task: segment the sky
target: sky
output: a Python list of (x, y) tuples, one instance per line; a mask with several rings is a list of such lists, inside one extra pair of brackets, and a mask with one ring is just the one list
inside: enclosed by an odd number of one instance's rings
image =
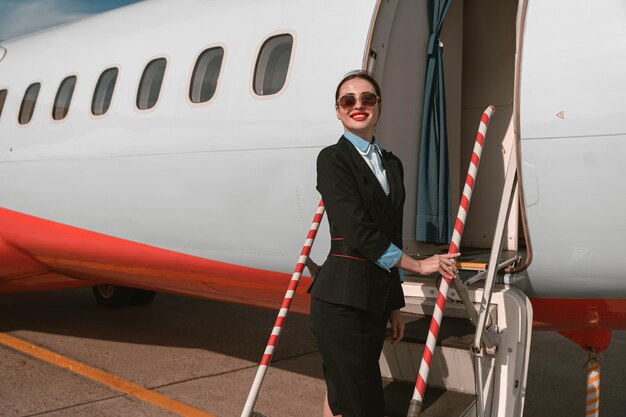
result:
[(140, 0), (0, 0), (0, 40), (6, 40), (44, 29), (101, 12), (139, 1)]

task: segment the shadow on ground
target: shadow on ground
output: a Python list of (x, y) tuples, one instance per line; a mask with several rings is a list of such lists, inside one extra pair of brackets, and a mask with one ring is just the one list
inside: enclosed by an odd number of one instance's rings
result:
[[(23, 330), (82, 338), (147, 345), (201, 349), (257, 363), (262, 355), (278, 312), (244, 306), (163, 294), (158, 294), (151, 306), (130, 306), (119, 309), (104, 309), (97, 305), (89, 288), (55, 292), (7, 294), (0, 294), (0, 331), (7, 332)], [(308, 326), (308, 316), (290, 313), (284, 326), (280, 342), (274, 357), (275, 367), (288, 366), (292, 361), (278, 362), (282, 359), (308, 352), (317, 352), (317, 347)], [(285, 369), (301, 373), (300, 369)]]

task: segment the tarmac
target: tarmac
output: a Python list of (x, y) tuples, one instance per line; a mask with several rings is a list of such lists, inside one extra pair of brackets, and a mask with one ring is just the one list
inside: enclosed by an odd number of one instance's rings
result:
[[(97, 306), (89, 288), (46, 293), (2, 294), (0, 300), (0, 416), (93, 417), (177, 416), (220, 417), (240, 416), (276, 315), (275, 311), (162, 294), (149, 306), (108, 310)], [(308, 326), (308, 316), (290, 314), (254, 409), (268, 417), (321, 416), (324, 391), (320, 356)], [(587, 355), (573, 343), (553, 332), (533, 332), (524, 417), (561, 417), (584, 416), (586, 380), (584, 365)], [(626, 332), (614, 332), (613, 340), (602, 365), (601, 416), (624, 416), (623, 390), (626, 386)]]

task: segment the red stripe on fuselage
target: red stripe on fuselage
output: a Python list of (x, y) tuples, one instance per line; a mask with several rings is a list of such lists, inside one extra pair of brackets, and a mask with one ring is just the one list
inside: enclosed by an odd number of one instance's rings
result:
[(563, 331), (596, 328), (615, 330), (626, 330), (626, 299), (571, 299), (549, 298), (531, 298), (533, 309), (533, 325), (535, 330), (548, 330)]
[[(108, 283), (276, 309), (282, 303), (291, 275), (235, 265), (183, 254), (93, 232), (0, 208), (0, 292), (37, 291), (54, 290), (92, 285), (96, 283)], [(533, 298), (534, 329), (563, 331), (587, 328), (626, 329), (626, 299), (583, 299)], [(293, 312), (308, 313), (309, 297), (304, 294), (310, 283), (310, 278), (303, 277), (292, 305)]]
[[(270, 308), (276, 308), (280, 305), (292, 275), (235, 265), (180, 253), (105, 235), (4, 209), (0, 209), (0, 229), (4, 246), (0, 246), (0, 256), (4, 255), (0, 270), (0, 292), (31, 291), (41, 291), (105, 283), (146, 289)], [(308, 313), (309, 298), (304, 294), (311, 278), (304, 278), (298, 291), (302, 295), (295, 298), (292, 308), (294, 312)], [(67, 279), (59, 285), (59, 277)], [(56, 277), (49, 282), (45, 276)]]

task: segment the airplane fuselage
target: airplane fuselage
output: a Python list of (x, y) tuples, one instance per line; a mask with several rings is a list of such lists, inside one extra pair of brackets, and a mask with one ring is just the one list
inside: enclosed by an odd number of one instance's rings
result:
[[(412, 107), (398, 104), (404, 100), (420, 101), (423, 76), (416, 73), (415, 80), (397, 79), (406, 76), (400, 64), (408, 44), (426, 48), (427, 36), (397, 42), (392, 25), (385, 26), (389, 15), (415, 14), (426, 8), (422, 2), (390, 2), (387, 6), (375, 0), (324, 2), (324, 8), (314, 1), (150, 1), (2, 44), (7, 53), (0, 60), (0, 91), (6, 90), (6, 98), (0, 111), (0, 198), (4, 258), (13, 260), (1, 273), (0, 292), (46, 288), (45, 274), (56, 275), (50, 288), (107, 282), (239, 302), (270, 306), (287, 274), (290, 273), (320, 197), (315, 190), (315, 161), (320, 149), (337, 141), (343, 130), (334, 116), (333, 89), (345, 72), (369, 66), (383, 83), (383, 119), (381, 140), (402, 159), (408, 173), (416, 171), (417, 159), (411, 152), (404, 153), (405, 134), (419, 124), (419, 103)], [(536, 324), (545, 328), (571, 329), (591, 326), (625, 328), (626, 282), (623, 278), (619, 243), (624, 229), (618, 180), (626, 175), (620, 156), (626, 152), (626, 112), (620, 102), (626, 92), (626, 12), (617, 0), (601, 12), (581, 3), (522, 1), (510, 8), (508, 95), (495, 105), (505, 110), (491, 144), (495, 157), (517, 147), (522, 196), (514, 240), (526, 240), (526, 265), (505, 277), (505, 281), (522, 289), (534, 302)], [(285, 81), (275, 94), (259, 94), (255, 86), (260, 52), (269, 39), (285, 36), (292, 40)], [(219, 47), (224, 52), (213, 98), (197, 104), (190, 96), (194, 65), (203, 51)], [(165, 70), (159, 96), (151, 109), (138, 108), (138, 96), (144, 67), (155, 59), (165, 59)], [(117, 68), (117, 79), (105, 114), (93, 114), (94, 95), (103, 70)], [(69, 76), (77, 76), (69, 111), (62, 120), (52, 118), (59, 84)], [(472, 93), (471, 80), (458, 89), (459, 127), (490, 97), (465, 98)], [(31, 121), (20, 123), (23, 98), (30, 85), (41, 83)], [(454, 40), (463, 40), (463, 31), (449, 28), (450, 56), (463, 56), (478, 52), (459, 45), (456, 55)], [(591, 24), (577, 25), (586, 12), (604, 18), (605, 35), (598, 39)], [(314, 258), (322, 260), (329, 247), (328, 232), (324, 225), (314, 249)], [(462, 19), (464, 6), (471, 12), (489, 4), (458, 6), (450, 15)], [(483, 191), (483, 200), (500, 201), (499, 190)], [(541, 18), (556, 10), (566, 11), (570, 17), (560, 19)], [(456, 147), (459, 165), (465, 166), (462, 143)], [(484, 224), (468, 231), (480, 241)], [(546, 31), (562, 34), (545, 43)], [(409, 127), (394, 136), (394, 127), (404, 123)], [(505, 162), (495, 164), (504, 178)], [(478, 203), (476, 220), (485, 212)], [(409, 226), (407, 242), (415, 235)]]

